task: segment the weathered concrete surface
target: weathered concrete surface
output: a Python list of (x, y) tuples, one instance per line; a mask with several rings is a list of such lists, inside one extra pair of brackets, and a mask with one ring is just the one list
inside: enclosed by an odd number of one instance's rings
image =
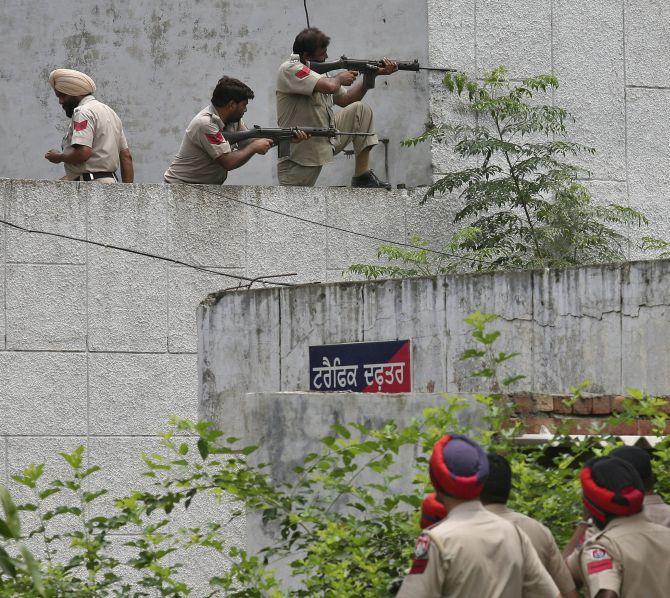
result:
[(499, 314), (500, 320), (494, 325), (502, 334), (496, 350), (517, 351), (521, 354), (501, 368), (500, 376), (519, 372), (527, 377), (514, 385), (516, 389), (552, 393), (563, 392), (587, 378), (591, 392), (619, 394), (632, 385), (654, 394), (669, 394), (670, 362), (667, 358), (666, 339), (670, 331), (668, 284), (670, 277), (670, 259), (568, 269), (457, 276), (362, 283), (309, 285), (291, 288), (229, 293), (208, 298), (198, 309), (199, 344), (200, 415), (231, 431), (241, 430), (244, 411), (239, 389), (261, 393), (304, 391), (308, 389), (308, 345), (409, 338), (413, 340), (413, 389), (416, 393), (481, 391), (483, 384), (469, 377), (473, 366), (460, 360), (461, 353), (473, 344), (462, 318), (477, 310)]
[[(53, 165), (42, 158), (48, 148), (59, 147), (67, 120), (47, 82), (49, 71), (63, 66), (89, 72), (98, 86), (97, 98), (111, 105), (122, 119), (135, 158), (137, 182), (158, 182), (177, 150), (188, 121), (208, 102), (217, 80), (224, 74), (245, 80), (256, 93), (244, 120), (251, 125), (276, 126), (275, 72), (290, 52), (295, 35), (306, 25), (303, 1), (229, 0), (184, 3), (177, 0), (148, 3), (137, 1), (97, 0), (83, 4), (67, 0), (56, 3), (10, 0), (0, 6), (0, 53), (4, 58), (0, 73), (0, 139), (31, 150), (0, 153), (0, 176), (19, 178), (58, 178), (63, 165)], [(373, 2), (308, 0), (310, 24), (323, 28), (332, 38), (330, 56), (416, 58), (425, 63), (427, 55), (426, 2)], [(403, 73), (379, 82), (367, 99), (374, 110), (378, 135), (389, 139), (389, 164), (393, 183), (421, 184), (429, 179), (429, 148), (401, 149), (400, 140), (420, 133), (428, 116), (427, 74)], [(270, 184), (276, 181), (276, 152), (254, 158), (250, 164), (230, 175), (230, 184)], [(319, 185), (348, 184), (354, 164), (342, 155), (322, 174)], [(384, 151), (381, 145), (373, 154), (376, 170), (384, 173)]]
[[(332, 425), (355, 423), (374, 429), (381, 429), (385, 423), (394, 422), (401, 428), (406, 426), (426, 408), (444, 405), (447, 400), (442, 394), (421, 393), (377, 395), (350, 393), (268, 392), (243, 395), (239, 408), (243, 413), (243, 436), (248, 444), (258, 445), (258, 450), (250, 456), (252, 464), (267, 463), (271, 465), (268, 473), (274, 481), (289, 483), (295, 482), (294, 467), (302, 463), (306, 454), (323, 450), (320, 439), (330, 434)], [(419, 455), (419, 446), (402, 448), (396, 467), (391, 468), (392, 473), (400, 476), (389, 490), (395, 492), (412, 492), (412, 481), (417, 471), (416, 459)], [(250, 515), (247, 520), (247, 546), (251, 551), (262, 547), (271, 534), (256, 516)], [(481, 425), (480, 408), (471, 400), (458, 414), (459, 423), (470, 426)], [(359, 476), (360, 483), (379, 481), (371, 471)]]
[[(0, 180), (0, 217), (21, 226), (129, 248), (208, 267), (213, 273), (52, 236), (30, 234), (0, 225), (0, 480), (20, 491), (8, 477), (31, 462), (47, 461), (47, 475), (59, 475), (63, 463), (57, 452), (85, 444), (91, 462), (104, 466), (93, 486), (107, 485), (113, 496), (146, 482), (141, 476), (140, 451), (155, 452), (170, 415), (197, 418), (197, 365), (196, 307), (209, 293), (239, 284), (237, 280), (216, 274), (256, 275), (295, 272), (297, 276), (283, 279), (300, 282), (342, 280), (342, 268), (354, 260), (375, 261), (377, 243), (296, 221), (260, 209), (280, 210), (326, 223), (404, 241), (419, 198), (419, 192), (353, 191), (339, 188), (300, 189), (145, 185), (116, 185)], [(175, 516), (175, 524), (195, 525), (198, 516), (219, 520), (230, 514), (231, 505), (192, 505), (192, 518)], [(186, 570), (185, 575), (198, 581), (197, 595), (205, 595), (204, 574), (214, 575), (226, 566), (226, 559), (192, 559), (208, 571)], [(229, 530), (230, 542), (245, 542), (245, 522), (237, 520)], [(267, 321), (269, 302), (242, 308)], [(242, 397), (247, 391), (245, 377), (238, 377), (236, 390)]]
[[(597, 155), (580, 157), (576, 162), (590, 171), (590, 178), (600, 184), (591, 187), (598, 201), (613, 201), (639, 209), (654, 222), (654, 234), (666, 239), (670, 237), (670, 227), (665, 202), (668, 192), (668, 95), (670, 91), (670, 63), (667, 59), (669, 46), (670, 5), (663, 0), (594, 0), (590, 2), (571, 0), (427, 0), (429, 29), (429, 58), (433, 64), (449, 64), (473, 77), (481, 77), (485, 71), (503, 64), (509, 68), (511, 79), (518, 80), (531, 75), (552, 73), (558, 77), (560, 86), (549, 102), (567, 108), (577, 119), (569, 128), (570, 139), (595, 147)], [(430, 83), (430, 111), (434, 123), (461, 120), (460, 103), (445, 95), (439, 76), (434, 75)], [(444, 145), (432, 144), (433, 172), (461, 169), (465, 166)], [(631, 248), (631, 258), (639, 255)]]

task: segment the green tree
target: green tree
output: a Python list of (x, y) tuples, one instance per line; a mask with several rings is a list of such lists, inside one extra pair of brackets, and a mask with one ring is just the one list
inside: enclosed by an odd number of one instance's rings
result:
[[(422, 203), (440, 194), (457, 193), (460, 207), (455, 216), (456, 234), (445, 243), (443, 254), (427, 252), (425, 245), (415, 238), (416, 250), (381, 246), (378, 257), (391, 261), (388, 265), (353, 264), (347, 272), (367, 277), (419, 275), (428, 270), (433, 274), (453, 271), (548, 267), (557, 267), (624, 260), (628, 243), (627, 228), (648, 223), (642, 214), (626, 206), (615, 204), (605, 206), (595, 203), (583, 180), (589, 173), (568, 161), (582, 154), (595, 154), (595, 149), (567, 140), (567, 126), (575, 120), (564, 108), (541, 102), (558, 87), (557, 78), (547, 75), (528, 78), (519, 83), (510, 81), (504, 66), (486, 74), (481, 82), (461, 74), (446, 73), (443, 85), (461, 104), (472, 123), (445, 123), (432, 127), (422, 135), (404, 142), (409, 147), (425, 141), (451, 145), (455, 154), (464, 159), (469, 166), (460, 170), (444, 173), (426, 192)], [(417, 258), (421, 263), (422, 268), (416, 268)]]

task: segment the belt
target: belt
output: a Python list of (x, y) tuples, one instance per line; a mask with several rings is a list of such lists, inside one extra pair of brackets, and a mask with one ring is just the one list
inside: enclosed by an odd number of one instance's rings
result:
[(83, 173), (78, 176), (75, 180), (86, 181), (90, 181), (105, 178), (112, 178), (116, 179), (116, 174), (113, 172), (94, 172), (92, 173)]

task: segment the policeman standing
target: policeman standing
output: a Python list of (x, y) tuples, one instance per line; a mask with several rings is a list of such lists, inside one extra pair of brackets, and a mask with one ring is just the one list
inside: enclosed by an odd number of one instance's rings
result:
[(448, 513), (447, 518), (424, 531), (417, 540), (412, 566), (397, 595), (402, 598), (465, 597), (509, 598), (531, 597), (540, 598), (555, 598), (559, 596), (559, 590), (541, 563), (536, 552), (526, 534), (510, 523), (485, 510), (479, 498), (489, 470), (487, 456), (476, 443), (462, 436), (446, 435), (436, 443), (430, 460), (429, 473), (438, 498)]
[(509, 462), (501, 455), (488, 453), (489, 473), (480, 497), (487, 510), (515, 525), (519, 529), (526, 533), (537, 553), (543, 565), (558, 587), (563, 597), (570, 598), (577, 598), (576, 587), (569, 570), (549, 529), (537, 520), (512, 510), (506, 506), (511, 492), (512, 484), (512, 472)]
[[(326, 62), (330, 38), (317, 28), (307, 28), (300, 32), (294, 41), (292, 54), (279, 68), (276, 87), (277, 115), (279, 127), (310, 126), (324, 128), (333, 127), (341, 131), (369, 133), (369, 136), (354, 137), (343, 135), (333, 140), (325, 138), (313, 138), (292, 148), (290, 156), (280, 159), (278, 166), (278, 177), (281, 185), (314, 186), (323, 166), (332, 160), (334, 155), (342, 151), (349, 143), (353, 144), (355, 155), (355, 171), (351, 183), (352, 187), (373, 187), (390, 189), (390, 185), (379, 180), (369, 166), (370, 149), (379, 143), (374, 131), (372, 111), (368, 105), (360, 101), (366, 94), (369, 81), (365, 77), (353, 84), (359, 73), (352, 71), (343, 71), (332, 77), (315, 73), (309, 67), (310, 62)], [(383, 68), (379, 70), (378, 75), (389, 75), (397, 70), (397, 63), (385, 59)], [(343, 108), (336, 115), (333, 111), (333, 103)]]
[(618, 457), (607, 456), (589, 460), (581, 472), (580, 477), (584, 505), (590, 514), (598, 531), (586, 539), (583, 545), (568, 557), (568, 564), (571, 569), (578, 567), (589, 598), (666, 598), (670, 591), (670, 529), (650, 522), (642, 512), (644, 494), (642, 481), (634, 467)]
[(664, 502), (661, 496), (654, 492), (655, 478), (651, 464), (651, 458), (648, 452), (641, 448), (636, 446), (622, 446), (613, 450), (610, 455), (624, 460), (630, 463), (637, 471), (642, 481), (645, 493), (643, 504), (643, 513), (650, 521), (666, 527), (670, 527), (670, 505)]
[(72, 181), (95, 181), (103, 183), (116, 183), (116, 170), (121, 167), (121, 178), (124, 183), (132, 183), (134, 179), (133, 162), (120, 118), (110, 107), (99, 101), (92, 94), (97, 90), (94, 81), (84, 73), (69, 69), (58, 69), (50, 72), (49, 83), (71, 122), (62, 143), (62, 152), (52, 149), (46, 153), (45, 158), (55, 164), (63, 163), (66, 173), (64, 179)]

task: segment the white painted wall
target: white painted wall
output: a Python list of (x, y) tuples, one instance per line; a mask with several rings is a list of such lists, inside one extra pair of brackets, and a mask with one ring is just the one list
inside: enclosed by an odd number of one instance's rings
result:
[[(561, 83), (552, 101), (574, 113), (577, 122), (570, 128), (571, 139), (595, 147), (598, 155), (584, 158), (581, 163), (591, 171), (591, 187), (600, 201), (613, 202), (641, 209), (653, 223), (649, 233), (670, 240), (670, 214), (667, 209), (670, 186), (668, 171), (670, 163), (670, 68), (669, 53), (670, 4), (660, 0), (500, 0), (428, 0), (429, 58), (434, 64), (450, 64), (472, 76), (478, 76), (502, 64), (507, 66), (513, 79), (552, 72)], [(454, 103), (443, 95), (439, 76), (432, 76), (429, 109), (435, 121), (458, 119)], [(458, 167), (454, 157), (442, 146), (433, 146), (433, 168), (438, 171)]]
[(516, 389), (552, 394), (563, 393), (588, 378), (588, 391), (606, 394), (622, 394), (629, 386), (664, 396), (669, 393), (670, 365), (666, 340), (670, 332), (670, 259), (557, 270), (545, 270), (306, 286), (211, 295), (198, 309), (200, 400), (200, 415), (229, 430), (242, 429), (243, 392), (307, 391), (309, 387), (309, 345), (412, 338), (413, 360), (413, 391), (458, 393), (488, 389), (468, 376), (474, 366), (459, 359), (464, 350), (474, 345), (464, 318), (477, 310), (501, 316), (493, 327), (502, 333), (495, 350), (521, 353), (502, 367), (499, 375), (522, 374), (527, 377), (515, 385)]
[[(99, 479), (117, 493), (142, 485), (140, 453), (155, 448), (170, 415), (197, 418), (196, 306), (210, 292), (238, 284), (234, 279), (68, 240), (16, 231), (0, 225), (0, 480), (17, 489), (9, 477), (31, 462), (48, 461), (48, 471), (62, 471), (57, 453), (85, 444), (91, 461), (105, 468)], [(298, 222), (223, 198), (223, 194), (250, 204), (282, 211), (320, 222), (401, 241), (406, 238), (419, 197), (418, 193), (331, 189), (141, 185), (118, 185), (0, 180), (0, 216), (18, 225), (166, 256), (219, 271), (253, 277), (271, 273), (297, 272), (297, 276), (283, 280), (306, 282), (340, 280), (342, 269), (357, 259), (365, 261), (375, 259), (377, 242)], [(225, 564), (207, 561), (211, 576)], [(222, 518), (224, 506), (204, 511)], [(230, 538), (244, 538), (244, 529), (234, 528)]]

